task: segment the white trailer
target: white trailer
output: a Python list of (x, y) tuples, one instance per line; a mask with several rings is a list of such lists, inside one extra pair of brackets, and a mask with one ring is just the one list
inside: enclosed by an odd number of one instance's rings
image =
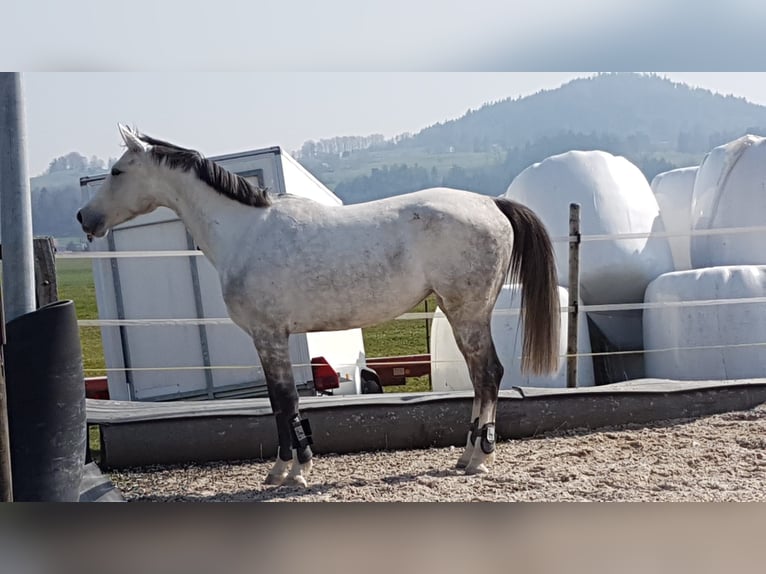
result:
[[(187, 256), (121, 257), (93, 259), (93, 268), (99, 317), (103, 320), (117, 320), (116, 324), (101, 327), (110, 399), (150, 401), (265, 395), (266, 389), (262, 368), (250, 337), (228, 320), (217, 273), (208, 260), (197, 252)], [(340, 386), (331, 392), (335, 394), (354, 394), (379, 391), (374, 374), (366, 370), (364, 345), (360, 328), (344, 331), (295, 335), (291, 337), (290, 348), (296, 384), (303, 395), (318, 392), (311, 364), (322, 356), (340, 377)], [(295, 194), (331, 205), (341, 205), (341, 200), (316, 179), (279, 146), (211, 158), (224, 167), (268, 189), (273, 194)], [(193, 240), (176, 214), (167, 208), (160, 209), (118, 226), (104, 238), (94, 240), (90, 250), (110, 253), (196, 250)], [(81, 178), (84, 201), (91, 198), (106, 176)]]

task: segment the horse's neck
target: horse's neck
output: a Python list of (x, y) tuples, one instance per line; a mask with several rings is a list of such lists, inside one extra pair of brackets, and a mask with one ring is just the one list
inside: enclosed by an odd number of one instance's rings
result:
[(230, 238), (235, 231), (232, 219), (233, 206), (231, 201), (221, 196), (208, 186), (192, 176), (182, 178), (174, 188), (176, 193), (166, 201), (166, 205), (176, 213), (183, 222), (191, 235), (195, 243), (212, 263), (217, 268), (225, 254)]

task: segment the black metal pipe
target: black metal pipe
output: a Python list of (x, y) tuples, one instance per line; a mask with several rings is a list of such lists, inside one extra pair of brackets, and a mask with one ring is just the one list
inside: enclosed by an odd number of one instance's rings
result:
[(84, 383), (81, 348), (74, 303), (68, 299), (49, 304), (8, 322), (6, 326), (7, 341), (5, 351), (9, 427), (10, 433), (13, 491), (14, 501), (77, 501), (84, 466), (87, 438)]

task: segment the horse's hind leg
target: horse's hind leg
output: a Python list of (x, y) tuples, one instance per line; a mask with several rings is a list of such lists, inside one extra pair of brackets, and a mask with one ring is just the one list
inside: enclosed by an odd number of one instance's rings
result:
[(449, 310), (449, 303), (440, 300), (440, 305), (449, 319), (458, 346), (466, 361), (475, 393), (472, 410), (471, 423), (465, 450), (457, 462), (457, 468), (465, 468), (467, 475), (487, 472), (487, 465), (494, 461), (495, 439), (495, 422), (498, 393), (504, 370), (499, 360), (492, 340), (489, 314), (480, 310), (469, 312), (465, 309)]
[(495, 431), (496, 411), (499, 387), (503, 376), (504, 369), (497, 356), (489, 327), (481, 328), (481, 333), (475, 331), (473, 335), (481, 340), (481, 343), (465, 354), (475, 391), (474, 408), (478, 413), (473, 415), (471, 428), (472, 433), (468, 440), (472, 447), (465, 469), (467, 474), (474, 474), (487, 472), (487, 465), (493, 464), (495, 457)]
[(292, 371), (287, 336), (275, 338), (254, 337), (255, 342), (267, 382), (269, 397), (276, 421), (278, 440), (277, 460), (265, 479), (265, 484), (276, 485), (292, 485), (307, 486), (307, 478), (312, 466), (311, 435), (306, 423), (300, 416), (298, 408), (299, 401)]

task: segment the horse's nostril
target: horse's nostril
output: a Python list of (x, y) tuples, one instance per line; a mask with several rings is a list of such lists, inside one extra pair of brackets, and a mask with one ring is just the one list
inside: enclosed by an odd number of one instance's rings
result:
[(82, 224), (82, 218), (81, 211), (78, 211), (76, 215), (76, 218), (78, 222)]

